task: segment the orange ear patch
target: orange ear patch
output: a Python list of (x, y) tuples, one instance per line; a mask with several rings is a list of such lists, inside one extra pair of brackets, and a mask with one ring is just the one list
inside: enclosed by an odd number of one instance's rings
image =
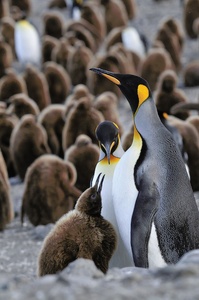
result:
[(149, 92), (148, 88), (144, 85), (140, 84), (139, 86), (138, 84), (138, 90), (137, 90), (139, 102), (139, 107), (149, 96)]

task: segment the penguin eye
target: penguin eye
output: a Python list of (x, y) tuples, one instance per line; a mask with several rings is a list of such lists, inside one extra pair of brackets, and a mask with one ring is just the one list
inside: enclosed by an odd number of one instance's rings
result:
[(91, 200), (95, 200), (96, 198), (96, 194), (91, 194), (91, 198), (90, 196)]

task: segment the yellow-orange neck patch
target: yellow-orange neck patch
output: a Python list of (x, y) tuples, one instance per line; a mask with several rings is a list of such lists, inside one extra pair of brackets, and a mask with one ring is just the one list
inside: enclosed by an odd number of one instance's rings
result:
[[(121, 159), (112, 155), (110, 157), (110, 164), (114, 164), (118, 162), (118, 161)], [(105, 157), (99, 162), (102, 164), (106, 164), (107, 166), (108, 162), (108, 158), (106, 157)]]
[(120, 81), (114, 77), (104, 73), (102, 73), (103, 76), (107, 78), (107, 79), (111, 81), (117, 85), (120, 85)]
[(138, 86), (137, 92), (138, 94), (139, 103), (138, 108), (149, 96), (149, 91), (147, 87), (145, 85), (141, 84), (139, 85)]

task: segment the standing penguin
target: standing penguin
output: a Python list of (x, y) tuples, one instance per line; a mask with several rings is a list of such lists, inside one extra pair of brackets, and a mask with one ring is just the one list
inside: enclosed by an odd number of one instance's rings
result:
[(199, 248), (199, 214), (194, 196), (181, 154), (171, 134), (160, 121), (148, 83), (142, 78), (134, 75), (124, 74), (118, 74), (97, 68), (90, 69), (113, 82), (119, 87), (131, 106), (134, 122), (134, 138), (131, 147), (127, 150), (118, 163), (115, 169), (113, 180), (113, 199), (116, 216), (120, 232), (124, 242), (129, 252), (133, 254), (135, 266), (142, 267), (162, 266), (177, 263), (183, 254), (193, 249)]
[(118, 227), (113, 204), (112, 191), (112, 181), (115, 168), (124, 152), (120, 142), (119, 130), (118, 126), (114, 123), (110, 121), (105, 121), (100, 123), (96, 129), (96, 136), (99, 142), (100, 151), (99, 160), (96, 166), (92, 182), (93, 185), (100, 173), (105, 174), (105, 177), (103, 185), (101, 194), (102, 200), (102, 210), (101, 215), (106, 219), (113, 225), (118, 237), (118, 244), (116, 250), (113, 255), (110, 261), (110, 267), (125, 267), (133, 265), (133, 260), (132, 253), (130, 256), (125, 248), (123, 240), (121, 238)]
[(99, 184), (100, 175), (98, 177), (94, 186), (89, 188), (79, 197), (74, 210), (66, 214), (57, 222), (55, 226), (47, 236), (44, 241), (38, 260), (38, 275), (43, 276), (47, 274), (53, 274), (64, 269), (71, 262), (79, 258), (89, 259), (93, 260), (97, 268), (106, 273), (109, 261), (115, 249), (117, 238), (116, 240), (116, 235), (112, 225), (101, 216), (101, 192), (104, 176)]

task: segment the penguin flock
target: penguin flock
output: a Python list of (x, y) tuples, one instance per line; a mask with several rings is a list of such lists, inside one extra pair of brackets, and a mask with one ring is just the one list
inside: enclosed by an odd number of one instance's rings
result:
[[(199, 247), (199, 214), (194, 195), (199, 189), (199, 118), (195, 113), (198, 109), (197, 103), (190, 105), (193, 99), (189, 99), (180, 86), (194, 87), (199, 84), (197, 60), (184, 63), (183, 51), (187, 39), (195, 40), (199, 37), (197, 7), (198, 1), (186, 0), (181, 8), (184, 14), (182, 22), (170, 17), (162, 19), (152, 40), (135, 25), (139, 13), (138, 4), (135, 0), (68, 1), (64, 0), (48, 0), (48, 8), (42, 14), (40, 31), (31, 19), (34, 4), (31, 0), (17, 1), (13, 0), (0, 3), (0, 101), (0, 231), (4, 231), (19, 213), (22, 226), (28, 222), (35, 226), (53, 223), (53, 228), (44, 239), (37, 262), (38, 276), (57, 273), (65, 268), (71, 262), (80, 257), (91, 259), (104, 274), (112, 267), (159, 267), (177, 263), (183, 254)], [(10, 194), (12, 176), (24, 184), (20, 213), (16, 212)], [(125, 111), (129, 118), (125, 125)]]

